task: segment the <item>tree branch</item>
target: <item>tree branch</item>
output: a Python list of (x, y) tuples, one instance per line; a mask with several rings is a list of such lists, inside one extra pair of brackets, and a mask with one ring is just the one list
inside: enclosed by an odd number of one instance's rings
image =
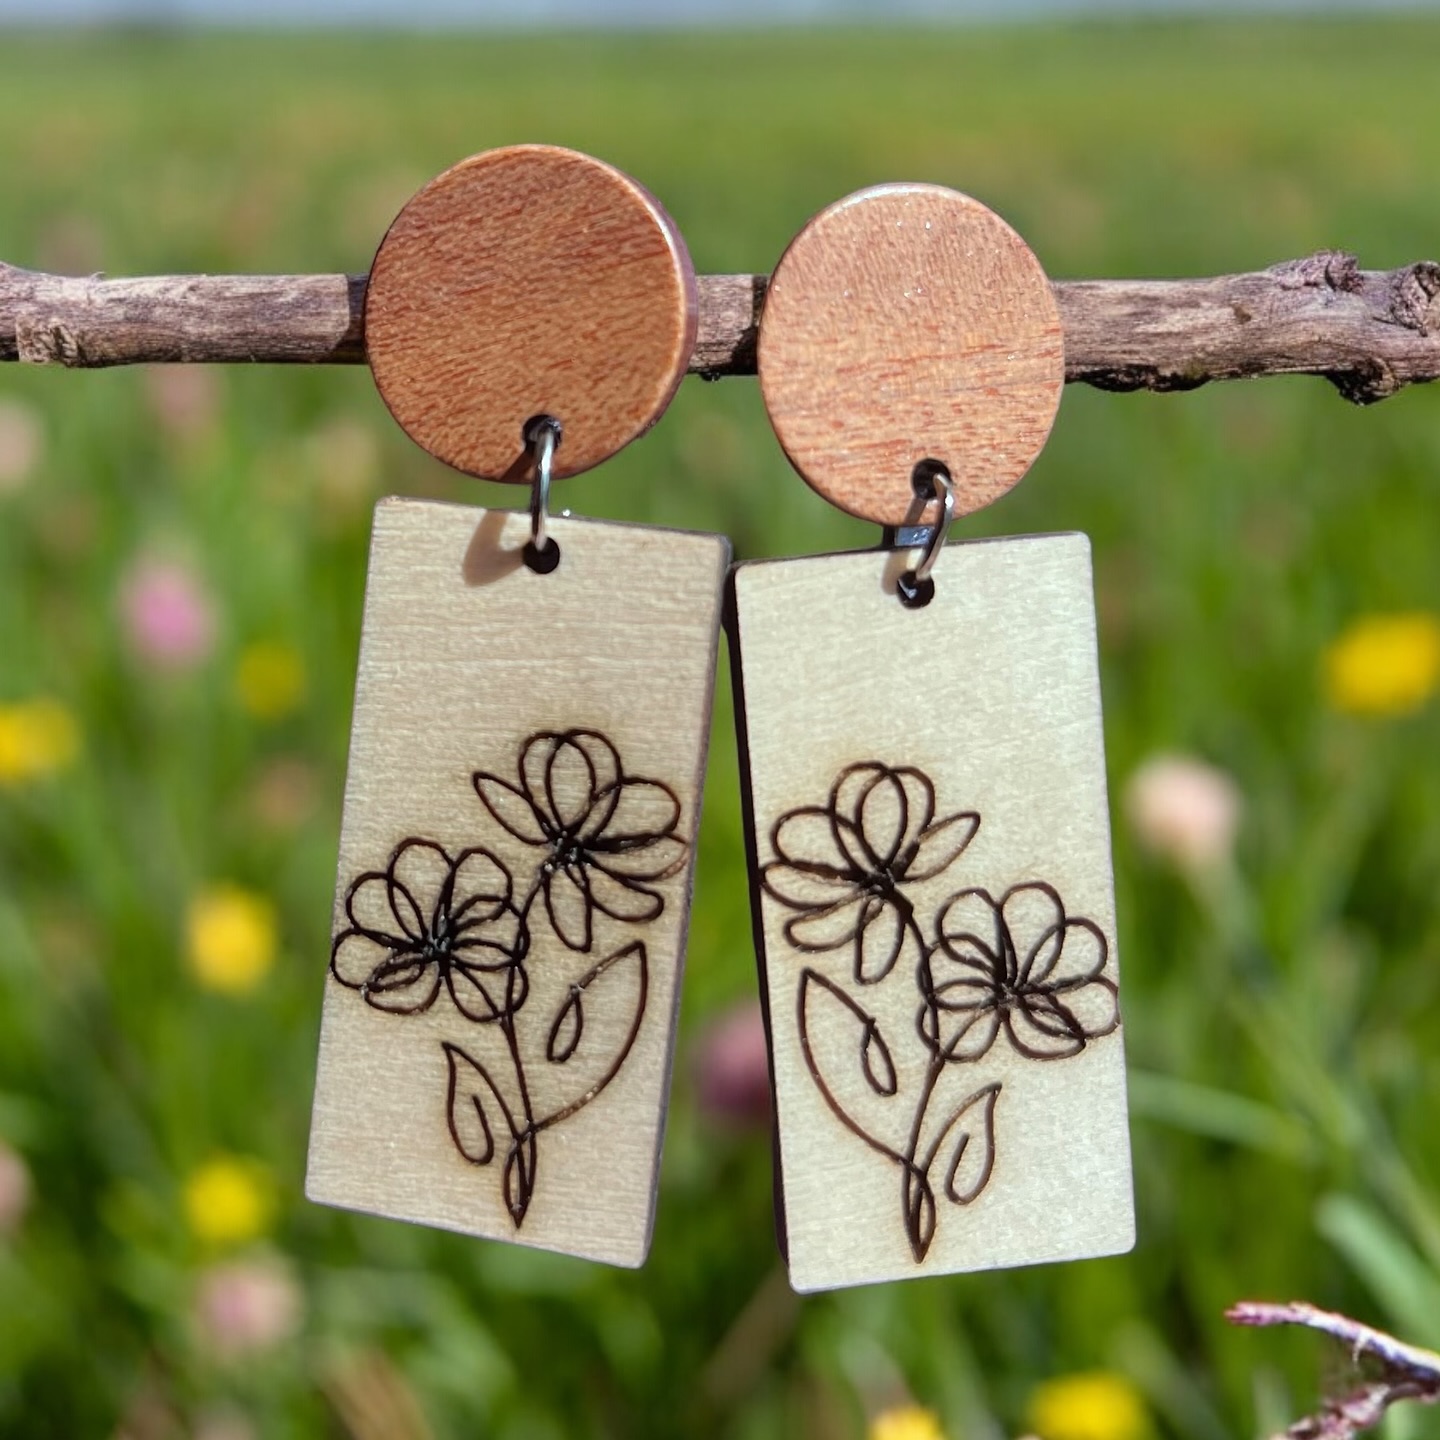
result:
[(1345, 1440), (1378, 1423), (1391, 1404), (1407, 1399), (1429, 1404), (1440, 1400), (1440, 1354), (1409, 1345), (1338, 1313), (1325, 1311), (1305, 1302), (1282, 1303), (1240, 1302), (1225, 1313), (1230, 1322), (1246, 1326), (1300, 1325), (1318, 1330), (1343, 1343), (1356, 1367), (1365, 1362), (1374, 1374), (1340, 1397), (1325, 1397), (1319, 1411), (1292, 1424), (1283, 1434), (1285, 1440)]
[[(1067, 379), (1114, 391), (1191, 389), (1212, 381), (1280, 374), (1314, 374), (1330, 380), (1348, 400), (1369, 404), (1410, 384), (1440, 377), (1440, 265), (1424, 260), (1393, 271), (1363, 271), (1348, 253), (1324, 252), (1258, 272), (1205, 279), (1061, 281), (1054, 286), (1065, 330)], [(0, 262), (0, 359), (85, 368), (147, 362), (364, 363), (364, 276), (188, 276), (127, 279), (67, 278), (26, 271)], [(754, 373), (756, 329), (767, 277), (724, 275), (700, 277), (700, 326), (690, 370), (708, 378)]]

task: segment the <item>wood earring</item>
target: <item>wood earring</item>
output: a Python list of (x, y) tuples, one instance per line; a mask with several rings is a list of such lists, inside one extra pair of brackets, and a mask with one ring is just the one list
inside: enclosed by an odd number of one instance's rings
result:
[(531, 486), (528, 514), (388, 498), (375, 511), (307, 1176), (308, 1196), (335, 1205), (634, 1266), (648, 1251), (699, 815), (727, 543), (723, 538), (548, 515), (549, 483), (597, 465), (654, 424), (679, 386), (695, 339), (695, 278), (683, 241), (657, 202), (635, 182), (602, 162), (551, 146), (521, 146), (471, 157), (426, 186), (403, 210), (379, 247), (366, 300), (367, 347), (378, 390), (400, 426), (431, 453), (468, 474)]
[(1063, 383), (1062, 337), (1052, 292), (1038, 262), (1014, 231), (977, 201), (934, 185), (886, 185), (845, 198), (813, 219), (780, 259), (766, 298), (757, 351), (763, 398), (782, 447), (804, 479), (831, 503), (888, 528), (882, 550), (739, 565), (733, 573), (729, 618), (752, 867), (752, 905), (772, 1054), (785, 1248), (793, 1286), (801, 1292), (897, 1278), (1117, 1253), (1134, 1242), (1112, 881), (1089, 543), (1083, 535), (1040, 536), (943, 546), (945, 526), (1013, 487), (1046, 441)]

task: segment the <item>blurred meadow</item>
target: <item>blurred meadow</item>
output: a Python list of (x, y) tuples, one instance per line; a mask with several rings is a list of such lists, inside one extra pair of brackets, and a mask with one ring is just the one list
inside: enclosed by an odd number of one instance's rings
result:
[[(737, 1437), (1108, 1440), (1265, 1434), (1308, 1409), (1333, 1367), (1314, 1336), (1232, 1331), (1221, 1311), (1240, 1297), (1313, 1299), (1433, 1346), (1440, 1337), (1440, 391), (1419, 389), (1360, 411), (1316, 380), (1271, 380), (1164, 397), (1068, 391), (1050, 444), (1026, 482), (961, 535), (1081, 528), (1094, 538), (1112, 792), (1140, 1243), (1131, 1257), (793, 1298), (777, 1263), (751, 1001), (755, 984), (728, 679), (720, 683), (657, 1231), (649, 1265), (633, 1273), (317, 1208), (301, 1192), (371, 504), (388, 492), (521, 505), (523, 497), (446, 473), (392, 425), (362, 367), (61, 372), (6, 366), (0, 391), (0, 1433), (83, 1437)], [(1440, 21), (1423, 18), (664, 37), (191, 36), (148, 30), (0, 37), (0, 258), (69, 273), (362, 270), (403, 200), (456, 158), (503, 143), (548, 139), (608, 158), (655, 190), (683, 228), (700, 271), (767, 270), (810, 214), (851, 189), (887, 179), (932, 179), (974, 193), (1012, 221), (1055, 277), (1217, 274), (1340, 246), (1381, 269), (1439, 250)], [(753, 380), (691, 381), (653, 434), (559, 495), (576, 512), (729, 533), (741, 558), (870, 545), (875, 532), (828, 509), (792, 474), (768, 431)], [(1391, 1437), (1440, 1435), (1440, 1414), (1394, 1413)]]

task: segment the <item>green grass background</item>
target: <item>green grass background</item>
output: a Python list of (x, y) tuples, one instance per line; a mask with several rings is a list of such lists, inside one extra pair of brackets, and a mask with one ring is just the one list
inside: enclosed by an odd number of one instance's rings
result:
[[(1146, 1392), (1159, 1431), (1196, 1440), (1256, 1432), (1299, 1413), (1325, 1374), (1316, 1340), (1230, 1331), (1220, 1311), (1240, 1297), (1309, 1298), (1440, 1343), (1440, 783), (1438, 711), (1383, 725), (1328, 714), (1316, 678), (1324, 644), (1358, 612), (1440, 606), (1440, 393), (1421, 389), (1359, 411), (1318, 381), (1275, 380), (1168, 397), (1067, 392), (1050, 445), (1020, 489), (961, 528), (966, 535), (1080, 528), (1095, 538), (1112, 791), (1154, 749), (1190, 748), (1232, 771), (1248, 798), (1236, 882), (1195, 892), (1116, 833), (1140, 1242), (1130, 1258), (880, 1287), (793, 1302), (776, 1286), (767, 1141), (720, 1133), (697, 1112), (687, 1063), (707, 1015), (755, 990), (728, 686), (720, 684), (672, 1113), (652, 1259), (634, 1274), (319, 1209), (300, 1194), (368, 528), (368, 499), (342, 501), (323, 472), (338, 420), (372, 431), (381, 456), (375, 490), (515, 503), (431, 463), (389, 421), (364, 370), (229, 369), (218, 428), (188, 445), (157, 427), (141, 373), (49, 373), (5, 367), (0, 388), (45, 416), (48, 455), (28, 489), (0, 501), (0, 700), (47, 690), (76, 707), (87, 733), (83, 764), (50, 784), (0, 795), (0, 1130), (36, 1172), (35, 1211), (0, 1256), (0, 1429), (12, 1435), (107, 1435), (145, 1386), (186, 1415), (232, 1400), (277, 1438), (344, 1434), (321, 1383), (338, 1356), (378, 1346), (401, 1368), (439, 1436), (855, 1436), (873, 1407), (912, 1392), (968, 1440), (1018, 1434), (1029, 1392), (1045, 1376), (1102, 1366), (1128, 1375)], [(1439, 249), (1440, 22), (1418, 19), (659, 37), (0, 36), (0, 257), (25, 265), (71, 255), (111, 272), (361, 270), (407, 195), (460, 156), (513, 141), (554, 140), (602, 156), (644, 180), (676, 216), (701, 271), (766, 270), (813, 211), (862, 184), (914, 177), (964, 188), (1008, 217), (1055, 277), (1219, 274), (1336, 245), (1384, 268)], [(792, 474), (767, 430), (754, 381), (690, 382), (648, 438), (562, 494), (577, 512), (729, 532), (741, 558), (869, 544), (874, 532), (827, 509)], [(266, 1362), (224, 1370), (198, 1355), (183, 1319), (200, 1252), (180, 1218), (181, 1179), (216, 1148), (260, 1156), (279, 1177), (277, 1244), (301, 1267), (310, 1307), (303, 1337)], [(188, 545), (224, 606), (219, 654), (197, 676), (161, 681), (127, 657), (116, 613), (118, 577), (141, 548)], [(194, 889), (233, 878), (272, 895), (282, 914), (283, 960), (257, 996), (240, 1002), (198, 992), (182, 965), (182, 913)], [(299, 717), (263, 727), (237, 709), (228, 675), (243, 642), (278, 635), (303, 649), (310, 699)], [(319, 774), (319, 806), (299, 831), (278, 836), (250, 818), (256, 774), (275, 755), (301, 756)], [(751, 1300), (748, 1365), (716, 1364), (720, 1344)], [(1394, 1422), (1394, 1435), (1440, 1434), (1424, 1411)]]

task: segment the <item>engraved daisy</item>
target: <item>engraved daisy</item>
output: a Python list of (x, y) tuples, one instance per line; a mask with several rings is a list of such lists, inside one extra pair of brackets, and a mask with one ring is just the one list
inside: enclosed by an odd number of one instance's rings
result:
[(959, 1062), (977, 1060), (989, 1050), (1002, 1028), (1016, 1051), (1035, 1060), (1065, 1059), (1079, 1053), (1092, 1040), (1112, 1033), (1120, 1024), (1116, 983), (1102, 974), (1108, 961), (1108, 944), (1102, 930), (1090, 919), (1068, 916), (1058, 891), (1041, 881), (1012, 886), (998, 901), (980, 887), (962, 890), (947, 901), (937, 919), (937, 941), (921, 970), (926, 1003), (920, 1014), (921, 1035), (938, 1059)]
[(375, 1009), (400, 1014), (417, 1014), (431, 1009), (443, 986), (461, 1013), (475, 1022), (495, 1021), (519, 1011), (529, 990), (523, 963), (530, 941), (521, 914), (512, 902), (512, 878), (502, 863), (487, 850), (471, 847), (453, 856), (433, 841), (411, 838), (396, 847), (385, 870), (361, 873), (350, 885), (344, 903), (347, 925), (333, 941), (330, 968), (338, 982), (356, 991)]
[(963, 810), (936, 820), (935, 786), (920, 770), (908, 766), (892, 767), (873, 761), (849, 766), (838, 774), (825, 806), (802, 806), (783, 815), (772, 831), (772, 847), (779, 858), (761, 869), (761, 887), (776, 901), (799, 914), (785, 923), (784, 934), (793, 948), (808, 954), (852, 946), (856, 982), (869, 985), (884, 979), (904, 953), (918, 964), (924, 949), (911, 902), (900, 887), (934, 878), (952, 865), (974, 837), (981, 823), (978, 813)]
[(663, 912), (665, 898), (651, 886), (681, 870), (689, 846), (679, 834), (680, 802), (673, 790), (656, 780), (625, 774), (617, 747), (595, 730), (575, 729), (535, 733), (521, 746), (515, 782), (482, 770), (472, 776), (475, 791), (494, 819), (521, 842), (547, 850), (531, 895), (541, 894), (555, 935), (572, 951), (589, 951), (593, 945), (595, 912), (629, 923), (651, 922)]

